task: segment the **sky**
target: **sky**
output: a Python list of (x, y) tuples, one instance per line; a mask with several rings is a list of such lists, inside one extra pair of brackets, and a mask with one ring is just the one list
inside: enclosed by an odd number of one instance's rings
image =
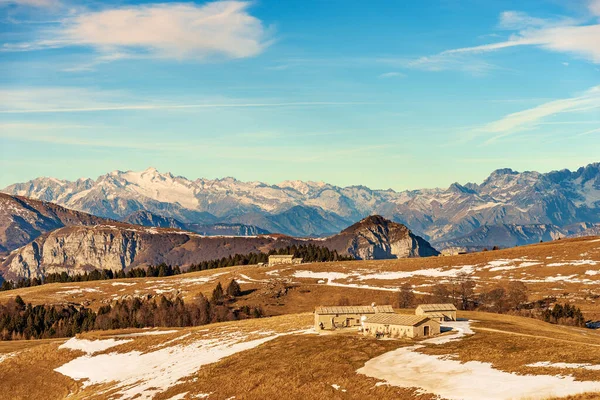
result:
[(298, 179), (399, 190), (449, 186), (452, 182), (480, 182), (498, 167), (545, 172), (565, 168), (574, 169), (600, 160), (600, 0), (371, 0), (279, 0), (193, 2), (28, 0), (0, 0), (0, 187), (42, 176), (73, 180), (82, 177), (96, 177), (114, 170), (143, 170), (149, 167), (193, 179), (232, 177), (246, 181), (278, 182)]

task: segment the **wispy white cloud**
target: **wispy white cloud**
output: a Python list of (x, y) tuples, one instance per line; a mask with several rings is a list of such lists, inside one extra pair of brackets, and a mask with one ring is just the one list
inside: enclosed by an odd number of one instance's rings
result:
[(521, 111), (509, 114), (498, 120), (487, 124), (474, 130), (476, 134), (494, 135), (487, 140), (488, 144), (501, 138), (526, 130), (531, 129), (542, 123), (544, 119), (560, 114), (591, 110), (600, 108), (600, 86), (596, 86), (589, 89), (580, 95), (574, 97), (547, 102), (535, 107)]
[(85, 88), (71, 88), (51, 87), (49, 88), (10, 89), (0, 89), (0, 114), (30, 114), (63, 113), (98, 112), (107, 111), (137, 111), (201, 109), (222, 108), (261, 108), (296, 107), (347, 106), (368, 104), (364, 102), (336, 101), (282, 101), (270, 99), (263, 101), (249, 101), (245, 99), (231, 99), (227, 98), (211, 99), (201, 99), (184, 103), (175, 101), (166, 101), (162, 99), (146, 99), (142, 101), (122, 91), (111, 91), (93, 90)]
[(406, 77), (406, 74), (400, 72), (392, 71), (394, 72), (389, 72), (380, 74), (378, 77), (381, 78), (401, 78)]
[[(58, 28), (39, 30), (39, 39), (28, 42), (3, 44), (2, 51), (26, 51), (73, 46), (93, 47), (100, 55), (123, 54), (141, 54), (149, 57), (200, 60), (242, 58), (256, 56), (265, 50), (271, 42), (268, 30), (259, 19), (249, 14), (250, 3), (241, 1), (219, 1), (200, 5), (189, 3), (168, 3), (132, 6), (98, 11), (78, 11), (74, 16), (66, 16)], [(30, 0), (34, 1), (51, 1), (49, 0)]]
[(600, 14), (600, 1), (596, 0), (589, 3), (589, 12), (596, 22), (586, 23), (570, 18), (563, 17), (556, 19), (546, 19), (534, 17), (522, 12), (512, 11), (503, 12), (500, 16), (499, 28), (516, 31), (508, 40), (476, 46), (452, 49), (442, 52), (439, 56), (475, 54), (489, 52), (517, 46), (536, 46), (547, 50), (575, 55), (596, 63), (600, 63), (600, 25), (597, 18)]
[(594, 129), (583, 132), (577, 135), (578, 136), (585, 136), (596, 133), (600, 133), (600, 128), (596, 129)]
[[(421, 57), (408, 64), (409, 67), (430, 71), (458, 70), (470, 72), (476, 75), (482, 75), (499, 67), (472, 56), (520, 46), (535, 46), (546, 50), (573, 55), (600, 64), (600, 24), (598, 20), (600, 16), (600, 0), (593, 0), (588, 3), (589, 15), (587, 21), (566, 17), (560, 17), (552, 19), (538, 18), (519, 11), (506, 11), (500, 14), (498, 28), (513, 32), (506, 40), (474, 46), (450, 49), (437, 54)], [(480, 39), (501, 37), (497, 33), (479, 36)]]
[(21, 6), (40, 7), (46, 8), (59, 6), (62, 3), (58, 0), (0, 0), (0, 6), (13, 5)]
[(488, 62), (465, 57), (463, 54), (442, 53), (436, 55), (419, 57), (419, 58), (406, 62), (405, 66), (408, 68), (435, 72), (451, 70), (458, 70), (476, 76), (483, 76), (487, 74), (491, 71), (499, 68), (498, 66)]

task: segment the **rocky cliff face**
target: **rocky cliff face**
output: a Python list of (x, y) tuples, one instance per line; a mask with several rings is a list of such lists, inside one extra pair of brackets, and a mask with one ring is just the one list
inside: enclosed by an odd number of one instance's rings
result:
[(324, 241), (328, 247), (344, 254), (348, 254), (358, 259), (366, 260), (371, 259), (386, 259), (435, 256), (439, 254), (426, 240), (414, 234), (405, 226), (388, 220), (380, 216), (370, 216), (349, 227), (340, 233)]
[(90, 226), (63, 227), (41, 236), (29, 244), (11, 253), (0, 269), (5, 279), (16, 280), (23, 278), (40, 278), (49, 273), (64, 272), (76, 274), (95, 269), (126, 270), (132, 267), (155, 265), (162, 263), (185, 266), (202, 261), (221, 258), (238, 253), (245, 254), (252, 252), (268, 251), (276, 247), (285, 247), (298, 241), (292, 238), (284, 237), (276, 240), (268, 236), (251, 238), (235, 237), (207, 237), (188, 232), (171, 229), (150, 228), (124, 224)]
[(11, 253), (0, 268), (5, 279), (16, 280), (23, 278), (40, 278), (49, 273), (64, 272), (75, 274), (94, 269), (109, 269), (117, 271), (140, 266), (156, 265), (164, 262), (171, 265), (187, 266), (191, 264), (236, 254), (247, 254), (251, 252), (263, 252), (292, 245), (311, 244), (337, 250), (340, 254), (351, 255), (359, 259), (380, 259), (429, 256), (439, 254), (425, 240), (413, 234), (404, 226), (375, 215), (363, 220), (338, 234), (325, 239), (302, 239), (279, 235), (261, 235), (254, 237), (233, 237), (219, 236), (209, 237), (173, 229), (151, 228), (118, 223), (92, 226), (73, 226), (60, 228), (39, 237), (31, 243)]

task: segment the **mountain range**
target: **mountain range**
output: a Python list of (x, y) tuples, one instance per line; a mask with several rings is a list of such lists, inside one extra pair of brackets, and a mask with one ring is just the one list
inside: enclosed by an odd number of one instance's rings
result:
[(505, 243), (530, 243), (541, 238), (575, 234), (585, 229), (584, 224), (600, 224), (600, 163), (593, 163), (574, 171), (564, 170), (542, 173), (529, 171), (517, 172), (511, 169), (498, 169), (481, 183), (452, 184), (446, 189), (437, 188), (406, 191), (373, 190), (363, 186), (341, 187), (321, 182), (285, 181), (275, 185), (258, 182), (242, 182), (233, 178), (192, 180), (169, 173), (161, 173), (152, 167), (142, 172), (114, 171), (94, 180), (89, 178), (70, 181), (53, 178), (39, 178), (5, 187), (2, 192), (56, 203), (72, 209), (115, 220), (130, 221), (133, 213), (148, 212), (156, 216), (157, 226), (201, 226), (213, 224), (237, 224), (294, 236), (328, 236), (369, 215), (377, 214), (404, 225), (436, 246), (453, 244), (458, 239), (479, 246), (493, 246), (496, 235), (486, 236), (486, 232), (499, 232), (486, 226), (504, 226), (511, 238)]

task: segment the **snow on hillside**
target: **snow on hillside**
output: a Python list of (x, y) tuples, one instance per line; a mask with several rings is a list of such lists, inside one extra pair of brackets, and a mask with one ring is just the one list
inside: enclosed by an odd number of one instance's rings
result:
[[(600, 382), (592, 381), (578, 381), (570, 376), (536, 375), (519, 375), (494, 369), (491, 363), (475, 361), (462, 363), (451, 356), (437, 356), (420, 353), (418, 350), (426, 344), (440, 345), (451, 340), (460, 340), (465, 334), (477, 334), (471, 329), (469, 321), (443, 322), (443, 326), (455, 329), (456, 333), (425, 340), (418, 345), (400, 348), (369, 360), (357, 373), (381, 380), (383, 384), (408, 388), (416, 387), (423, 393), (430, 393), (451, 400), (477, 400), (481, 399), (496, 400), (521, 399), (540, 400), (556, 396), (561, 397), (596, 391), (600, 391)], [(535, 366), (553, 366), (544, 364)]]
[(151, 399), (178, 383), (183, 379), (195, 373), (202, 366), (213, 363), (231, 355), (251, 349), (284, 335), (301, 333), (305, 331), (256, 331), (246, 332), (223, 328), (211, 335), (207, 329), (197, 330), (180, 335), (178, 330), (164, 331), (150, 331), (155, 334), (142, 333), (135, 336), (167, 336), (167, 341), (158, 343), (149, 350), (143, 351), (135, 350), (123, 352), (114, 351), (100, 354), (95, 354), (132, 341), (132, 339), (121, 340), (109, 339), (92, 341), (84, 339), (71, 338), (59, 348), (83, 351), (88, 354), (76, 358), (54, 370), (82, 383), (83, 388), (93, 385), (109, 385), (116, 399)]

